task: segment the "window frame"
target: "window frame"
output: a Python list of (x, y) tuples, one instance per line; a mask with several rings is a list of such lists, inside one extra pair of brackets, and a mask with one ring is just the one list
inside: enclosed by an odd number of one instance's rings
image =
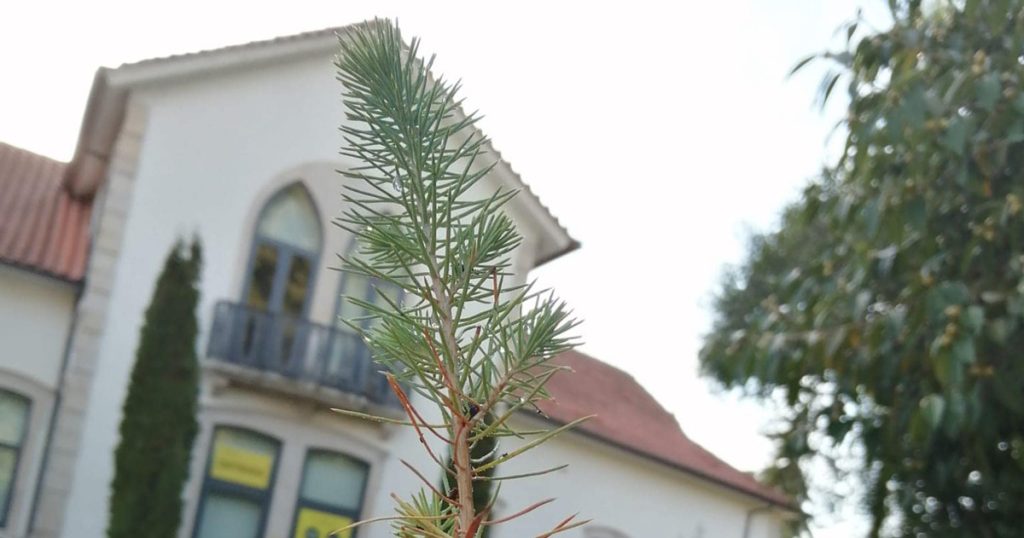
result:
[[(340, 271), (339, 286), (335, 295), (334, 313), (331, 323), (332, 331), (354, 338), (358, 337), (358, 332), (341, 320), (341, 311), (346, 302), (345, 295), (347, 282), (355, 275), (342, 269)], [(363, 381), (363, 386), (361, 390), (366, 390), (365, 395), (374, 401), (382, 400), (386, 401), (390, 398), (394, 398), (397, 403), (397, 398), (386, 384), (386, 379), (382, 375), (375, 387), (368, 375)], [(377, 288), (382, 280), (364, 275), (358, 276), (368, 279), (368, 286), (362, 299), (373, 304), (386, 304), (380, 297)], [(369, 365), (375, 364), (369, 347), (362, 338), (356, 338), (358, 353)], [(352, 236), (346, 249), (346, 256), (352, 255), (358, 247), (358, 239)], [(396, 285), (397, 291), (397, 304), (401, 306), (405, 299), (406, 293), (405, 289)], [(364, 320), (360, 325), (361, 329), (365, 330), (370, 328), (371, 320)], [(332, 338), (328, 352), (328, 356), (332, 355), (335, 342)]]
[[(260, 516), (257, 533), (257, 537), (264, 537), (276, 486), (276, 479), (284, 446), (283, 442), (276, 437), (248, 427), (229, 424), (219, 424), (212, 427), (201, 486), (190, 536), (196, 538), (202, 522), (208, 496), (211, 491), (238, 498), (260, 502)], [(231, 430), (242, 432), (273, 442), (276, 446), (276, 450), (267, 487), (261, 500), (259, 494), (255, 494), (255, 489), (217, 479), (210, 476), (218, 431)]]
[[(308, 258), (310, 263), (308, 293), (299, 318), (307, 320), (314, 294), (324, 245), (323, 221), (319, 210), (311, 193), (301, 180), (296, 180), (276, 190), (264, 202), (252, 226), (250, 237), (250, 247), (246, 262), (244, 278), (238, 296), (241, 304), (247, 306), (250, 287), (252, 283), (254, 264), (259, 247), (263, 244), (268, 244), (277, 250), (278, 257), (275, 263), (275, 269), (271, 290), (284, 290), (282, 285), (287, 277), (287, 261), (298, 255)], [(293, 188), (299, 188), (309, 200), (313, 211), (313, 217), (320, 228), (319, 246), (315, 252), (261, 234), (259, 228), (269, 206), (280, 196)], [(268, 312), (277, 312), (269, 307), (275, 303), (273, 295), (268, 301)]]
[(32, 414), (32, 399), (21, 393), (5, 388), (0, 387), (0, 393), (4, 393), (24, 402), (23, 419), (23, 426), (16, 447), (0, 441), (0, 447), (7, 448), (13, 450), (14, 454), (11, 476), (5, 501), (0, 507), (0, 528), (6, 528), (10, 521), (10, 512), (14, 502), (14, 495), (19, 475), (19, 469), (22, 463), (22, 453), (27, 442)]
[[(311, 447), (306, 450), (301, 469), (301, 476), (293, 505), (293, 515), (289, 533), (290, 538), (294, 536), (301, 508), (306, 507), (325, 512), (351, 518), (354, 522), (358, 521), (366, 504), (366, 497), (369, 487), (370, 477), (373, 467), (369, 462), (345, 452), (317, 447)], [(354, 510), (342, 509), (316, 501), (304, 499), (302, 494), (306, 480), (306, 467), (312, 454), (322, 454), (332, 456), (341, 456), (361, 466), (365, 470), (363, 483), (360, 490), (358, 507)], [(353, 538), (358, 537), (358, 527), (350, 531)]]
[(289, 262), (297, 256), (307, 258), (310, 263), (308, 288), (299, 319), (306, 319), (310, 310), (320, 263), (321, 252), (307, 251), (286, 243), (260, 235), (254, 234), (245, 270), (245, 277), (240, 295), (240, 304), (249, 307), (248, 298), (249, 289), (252, 283), (254, 265), (259, 247), (263, 245), (268, 245), (276, 249), (278, 258), (275, 262), (274, 277), (271, 284), (271, 296), (268, 300), (267, 313), (284, 315), (280, 308), (283, 300), (282, 294), (287, 277)]
[[(342, 308), (346, 302), (345, 296), (346, 286), (349, 279), (356, 275), (342, 269), (339, 281), (338, 293), (336, 294), (333, 320), (331, 325), (336, 329), (348, 332), (352, 331), (351, 327), (342, 322), (340, 317)], [(384, 303), (377, 291), (377, 286), (382, 282), (378, 278), (363, 276), (368, 279), (368, 285), (366, 291), (366, 295), (361, 299), (373, 304), (379, 304)], [(358, 247), (358, 243), (357, 238), (352, 237), (346, 250), (346, 256), (350, 256), (355, 252)], [(397, 304), (401, 305), (405, 298), (405, 290), (399, 286), (395, 286), (397, 289)], [(361, 325), (364, 330), (369, 327), (369, 322), (365, 320)], [(390, 286), (394, 284), (389, 283), (385, 283)]]

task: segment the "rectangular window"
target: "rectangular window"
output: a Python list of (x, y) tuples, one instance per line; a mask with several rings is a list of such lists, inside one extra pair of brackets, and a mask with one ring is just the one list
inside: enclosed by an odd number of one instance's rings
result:
[(214, 432), (194, 534), (195, 538), (260, 538), (264, 525), (271, 496), (280, 443), (270, 437), (246, 430), (228, 427), (217, 427)]
[(12, 499), (12, 494), (22, 447), (25, 438), (29, 406), (29, 400), (17, 394), (0, 389), (0, 527), (6, 526), (8, 512)]
[(353, 534), (353, 530), (331, 535), (333, 531), (350, 524), (359, 518), (368, 475), (368, 464), (339, 453), (322, 450), (309, 450), (303, 470), (302, 482), (296, 508), (294, 538), (350, 538)]

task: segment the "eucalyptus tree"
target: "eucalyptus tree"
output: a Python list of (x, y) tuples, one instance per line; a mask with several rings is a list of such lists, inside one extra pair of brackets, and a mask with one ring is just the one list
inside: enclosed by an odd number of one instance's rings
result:
[(872, 520), (871, 535), (1019, 537), (1024, 499), (1024, 314), (1024, 66), (1024, 3), (1020, 0), (969, 0), (927, 3), (892, 0), (892, 28), (863, 31), (860, 21), (847, 26), (847, 49), (823, 56), (837, 67), (821, 86), (826, 100), (835, 88), (846, 88), (850, 101), (845, 121), (846, 143), (840, 158), (784, 215), (782, 228), (754, 239), (746, 263), (728, 277), (716, 303), (717, 319), (700, 355), (705, 372), (729, 386), (744, 386), (757, 394), (782, 396), (787, 410), (778, 440), (779, 458), (768, 474), (797, 494), (806, 493), (803, 465), (821, 455), (854, 461), (868, 490), (865, 503)]
[[(488, 528), (550, 502), (544, 499), (500, 520), (492, 515), (496, 491), (482, 508), (473, 502), (483, 486), (518, 477), (493, 475), (493, 469), (578, 423), (541, 431), (515, 431), (512, 417), (546, 397), (545, 382), (562, 369), (551, 362), (553, 356), (576, 345), (569, 333), (577, 324), (565, 304), (530, 284), (515, 284), (510, 257), (522, 241), (513, 220), (502, 210), (517, 192), (499, 188), (489, 193), (483, 182), (494, 166), (488, 160), (487, 141), (475, 127), (478, 115), (461, 113), (458, 86), (429, 74), (433, 60), (420, 60), (417, 39), (405, 45), (398, 29), (387, 21), (373, 21), (342, 37), (337, 64), (348, 121), (341, 128), (346, 141), (342, 153), (362, 164), (342, 173), (355, 181), (344, 194), (348, 209), (337, 222), (357, 237), (359, 250), (344, 260), (346, 270), (405, 291), (401, 304), (379, 290), (380, 301), (350, 300), (370, 314), (371, 320), (346, 320), (367, 340), (375, 359), (385, 367), (389, 383), (405, 412), (407, 420), (395, 421), (375, 416), (371, 419), (411, 426), (438, 469), (433, 473), (406, 464), (423, 483), (423, 489), (411, 499), (395, 497), (398, 514), (390, 518), (396, 536), (477, 538)], [(549, 536), (585, 523), (570, 516), (539, 536)], [(501, 452), (500, 439), (513, 436), (526, 439), (517, 449)], [(445, 487), (435, 487), (435, 474), (443, 475)], [(565, 466), (528, 473), (540, 475)], [(433, 424), (423, 416), (440, 416)], [(480, 455), (482, 446), (494, 447)], [(438, 444), (450, 454), (439, 453)]]

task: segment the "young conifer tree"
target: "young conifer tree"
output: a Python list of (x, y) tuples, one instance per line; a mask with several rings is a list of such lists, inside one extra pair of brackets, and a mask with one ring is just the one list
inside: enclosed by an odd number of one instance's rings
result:
[(109, 538), (173, 538), (177, 536), (182, 505), (181, 492), (187, 477), (192, 446), (197, 429), (196, 417), (198, 384), (198, 364), (195, 346), (198, 326), (195, 312), (199, 296), (198, 282), (201, 265), (201, 250), (197, 240), (187, 248), (180, 242), (173, 247), (158, 278), (142, 329), (120, 427), (120, 442), (115, 453), (116, 472), (112, 485), (108, 534)]
[[(396, 536), (478, 538), (489, 527), (522, 515), (550, 501), (540, 501), (500, 520), (490, 513), (502, 480), (548, 473), (565, 465), (516, 477), (491, 476), (493, 468), (543, 443), (581, 421), (550, 430), (515, 432), (510, 420), (518, 411), (536, 409), (536, 402), (547, 397), (543, 385), (560, 369), (550, 358), (577, 345), (569, 333), (577, 324), (567, 307), (548, 292), (512, 283), (510, 256), (522, 241), (513, 222), (502, 210), (517, 192), (501, 189), (489, 193), (481, 182), (492, 169), (485, 139), (475, 127), (477, 114), (463, 115), (457, 93), (459, 86), (429, 74), (433, 60), (419, 60), (417, 39), (405, 46), (398, 29), (387, 21), (373, 21), (342, 37), (337, 65), (349, 121), (341, 129), (347, 141), (342, 153), (363, 164), (342, 173), (359, 183), (348, 188), (345, 198), (349, 209), (337, 222), (357, 237), (360, 247), (355, 255), (343, 260), (347, 270), (404, 289), (405, 301), (400, 305), (381, 292), (382, 305), (350, 298), (375, 318), (366, 331), (358, 320), (350, 324), (366, 338), (376, 359), (386, 367), (390, 384), (409, 420), (395, 421), (348, 412), (352, 415), (414, 427), (423, 446), (440, 469), (433, 471), (408, 468), (425, 483), (422, 491), (409, 500), (396, 497), (397, 515), (391, 518)], [(586, 523), (570, 516), (539, 536), (550, 536)], [(499, 485), (483, 507), (474, 504), (474, 494), (493, 482)], [(526, 440), (519, 447), (503, 453), (499, 441), (512, 435)], [(437, 488), (429, 477), (443, 475), (445, 487)], [(441, 416), (440, 423), (428, 423), (422, 416)], [(495, 446), (484, 455), (478, 454), (485, 443)], [(427, 405), (437, 408), (433, 413), (420, 412)]]

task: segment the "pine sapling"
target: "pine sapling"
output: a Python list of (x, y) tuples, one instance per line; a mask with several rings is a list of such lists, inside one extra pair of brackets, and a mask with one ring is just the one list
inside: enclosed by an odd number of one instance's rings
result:
[[(391, 520), (396, 537), (480, 538), (486, 529), (523, 515), (551, 501), (545, 499), (501, 519), (492, 514), (501, 481), (552, 472), (565, 465), (513, 477), (493, 475), (495, 468), (578, 424), (589, 416), (551, 430), (516, 432), (512, 417), (523, 411), (537, 411), (537, 402), (548, 397), (544, 384), (562, 368), (552, 362), (552, 357), (577, 345), (570, 332), (578, 324), (565, 304), (531, 284), (516, 283), (510, 258), (522, 241), (513, 221), (503, 210), (517, 192), (484, 184), (494, 165), (486, 140), (475, 127), (479, 115), (461, 113), (458, 86), (429, 74), (433, 59), (419, 60), (417, 39), (405, 46), (399, 30), (387, 21), (373, 21), (343, 36), (337, 64), (348, 121), (340, 128), (347, 142), (341, 153), (362, 164), (341, 173), (355, 182), (345, 190), (346, 212), (335, 222), (356, 236), (360, 249), (343, 260), (346, 270), (404, 290), (401, 304), (379, 291), (379, 302), (348, 298), (373, 320), (345, 320), (365, 338), (406, 415), (403, 421), (338, 410), (348, 415), (412, 427), (443, 478), (441, 488), (429, 473), (402, 461), (425, 486), (409, 500), (394, 495), (398, 515), (361, 522)], [(571, 516), (538, 536), (550, 536), (587, 523)], [(517, 448), (502, 453), (499, 441), (512, 435), (525, 441)], [(474, 503), (474, 496), (495, 486), (484, 503)], [(439, 443), (447, 448), (447, 454), (430, 447)], [(442, 417), (432, 424), (423, 415)], [(433, 414), (422, 411), (429, 406), (437, 408)]]

